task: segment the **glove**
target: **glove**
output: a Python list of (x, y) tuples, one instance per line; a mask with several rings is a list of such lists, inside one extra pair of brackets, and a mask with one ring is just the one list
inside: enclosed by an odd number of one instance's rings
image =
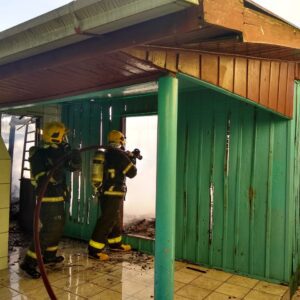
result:
[(79, 171), (81, 169), (82, 163), (81, 155), (79, 150), (78, 149), (74, 149), (72, 150), (71, 151), (69, 165), (69, 169), (72, 171)]
[(136, 157), (135, 157), (133, 152), (127, 151), (126, 152), (126, 153), (131, 162), (135, 165), (136, 163)]

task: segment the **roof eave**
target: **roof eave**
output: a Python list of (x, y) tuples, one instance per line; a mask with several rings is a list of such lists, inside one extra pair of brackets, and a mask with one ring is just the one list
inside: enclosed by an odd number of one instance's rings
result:
[(163, 16), (182, 10), (193, 5), (197, 5), (198, 0), (154, 0), (150, 1), (138, 0), (128, 1), (130, 0), (77, 0), (50, 12), (7, 30), (0, 32), (0, 65), (61, 47), (90, 38), (88, 34), (95, 35), (100, 35)]

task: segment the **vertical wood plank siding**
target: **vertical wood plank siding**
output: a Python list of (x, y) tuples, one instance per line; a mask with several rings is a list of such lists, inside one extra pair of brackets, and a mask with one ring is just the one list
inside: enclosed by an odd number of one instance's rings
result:
[(157, 66), (168, 69), (173, 72), (179, 71), (213, 84), (250, 100), (291, 119), (293, 115), (294, 80), (299, 76), (299, 66), (296, 67), (296, 63), (291, 63), (275, 61), (244, 58), (227, 55), (221, 55), (179, 50), (181, 51), (160, 49), (153, 50), (146, 48), (127, 49), (125, 52), (131, 55), (151, 62)]
[[(82, 148), (93, 145), (101, 145), (107, 143), (106, 138), (108, 132), (112, 129), (120, 129), (122, 117), (128, 114), (136, 114), (157, 111), (157, 100), (151, 96), (144, 96), (142, 102), (139, 98), (115, 99), (96, 99), (84, 98), (84, 95), (82, 101), (62, 105), (62, 119), (69, 129), (69, 141), (73, 147)], [(92, 197), (91, 178), (91, 162), (95, 150), (82, 153), (83, 166), (81, 176), (75, 173), (73, 183), (72, 198), (72, 202), (66, 204), (67, 219), (64, 233), (68, 236), (85, 240), (89, 239), (100, 212), (100, 207), (98, 201)], [(148, 251), (149, 243), (141, 247), (142, 250)], [(110, 106), (112, 112), (110, 115)]]
[[(294, 115), (293, 120), (287, 121), (274, 114), (208, 89), (202, 89), (191, 92), (181, 92), (179, 98), (178, 149), (176, 229), (176, 258), (254, 277), (288, 283), (295, 281), (294, 275), (298, 268), (300, 243), (299, 207), (300, 117), (300, 85), (297, 84)], [(120, 120), (124, 115), (140, 114), (157, 111), (157, 96), (144, 96), (127, 99), (113, 99), (89, 101), (90, 99), (63, 106), (63, 119), (71, 130), (71, 143), (77, 146), (81, 143), (83, 147), (94, 144), (99, 144), (101, 136), (105, 137), (110, 128), (120, 126)], [(98, 203), (92, 200), (90, 185), (90, 164), (92, 152), (84, 154), (83, 176), (81, 176), (81, 192), (78, 196), (78, 177), (74, 183), (72, 215), (68, 215), (65, 233), (69, 236), (88, 240), (100, 211)], [(241, 82), (245, 80), (248, 66), (245, 59), (226, 60), (222, 59), (221, 66), (231, 66), (229, 73), (233, 73), (232, 65), (240, 65)], [(153, 241), (129, 237), (126, 239), (140, 250), (152, 253), (154, 248)], [(279, 64), (270, 63), (270, 76), (279, 77)], [(173, 64), (176, 58), (171, 55), (167, 63)], [(225, 80), (223, 84), (230, 85), (231, 81)], [(112, 119), (108, 116), (112, 106)], [(199, 63), (199, 73), (202, 67)]]
[[(99, 206), (97, 202), (93, 201), (90, 176), (91, 172), (90, 168), (93, 155), (92, 151), (82, 153), (82, 172), (80, 177), (75, 173), (72, 187), (71, 200), (66, 206), (67, 218), (66, 216), (65, 235), (76, 238), (88, 239), (92, 233), (93, 228), (96, 222), (99, 211)], [(77, 102), (74, 104), (64, 104), (62, 107), (62, 119), (69, 129), (69, 141), (73, 147), (80, 148), (99, 144), (99, 130), (101, 122), (101, 115), (104, 107), (98, 103), (89, 101), (91, 99), (87, 99), (88, 101), (81, 102)]]
[[(294, 206), (299, 200), (299, 181), (292, 179), (295, 165), (295, 158), (294, 141), (299, 148), (299, 132), (295, 138), (295, 121), (286, 121), (273, 114), (247, 104), (236, 101), (227, 96), (206, 90), (205, 91), (182, 94), (179, 102), (178, 163), (177, 226), (176, 257), (182, 259), (243, 274), (248, 274), (258, 278), (268, 278), (276, 281), (289, 282), (292, 272), (292, 260), (296, 238), (291, 232), (297, 228), (294, 215)], [(210, 189), (213, 185), (213, 215), (212, 238), (209, 234)], [(295, 182), (292, 188), (290, 181)]]
[[(295, 163), (290, 172), (293, 179), (289, 181), (293, 192), (291, 198), (289, 210), (287, 212), (289, 219), (295, 219), (295, 223), (293, 222), (289, 222), (288, 225), (290, 228), (289, 232), (291, 237), (296, 240), (292, 247), (293, 256), (292, 265), (293, 273), (297, 271), (299, 267), (300, 261), (300, 256), (299, 252), (300, 246), (300, 222), (299, 218), (300, 204), (300, 188), (299, 184), (300, 180), (300, 168), (299, 163)], [(294, 128), (292, 128), (291, 141), (294, 146), (293, 152), (294, 158), (293, 158), (295, 162), (300, 162), (300, 112), (300, 82), (297, 82), (296, 85), (294, 119), (295, 119)], [(298, 286), (298, 278), (294, 275), (294, 288), (296, 289)], [(287, 273), (290, 271), (286, 269), (285, 272)], [(290, 250), (287, 248), (287, 253)]]

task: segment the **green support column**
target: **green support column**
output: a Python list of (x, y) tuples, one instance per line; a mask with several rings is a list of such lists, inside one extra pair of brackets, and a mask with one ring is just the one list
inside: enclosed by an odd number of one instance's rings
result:
[(177, 121), (178, 99), (178, 79), (170, 76), (159, 79), (158, 98), (158, 129), (157, 174), (156, 212), (155, 258), (155, 300), (169, 300), (173, 299), (174, 287), (174, 270), (175, 248), (175, 229), (176, 195), (176, 167), (177, 145)]

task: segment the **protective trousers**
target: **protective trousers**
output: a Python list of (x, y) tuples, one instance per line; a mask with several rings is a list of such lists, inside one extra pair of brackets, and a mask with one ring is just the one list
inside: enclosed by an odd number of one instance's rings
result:
[[(41, 225), (40, 234), (40, 239), (41, 251), (44, 258), (50, 260), (55, 257), (58, 249), (58, 244), (62, 236), (65, 222), (64, 201), (58, 202), (42, 202), (40, 214), (40, 221)], [(23, 261), (33, 266), (37, 266), (37, 259), (35, 250), (34, 241), (33, 240)]]
[(119, 246), (121, 243), (121, 234), (122, 226), (121, 215), (121, 211), (124, 199), (124, 196), (107, 196), (102, 194), (100, 198), (101, 211), (101, 215), (96, 224), (94, 231), (92, 235), (92, 239), (95, 243), (95, 247), (89, 245), (89, 250), (92, 252), (99, 252), (103, 250), (96, 246), (98, 244), (103, 244), (103, 246), (108, 243), (111, 246)]

